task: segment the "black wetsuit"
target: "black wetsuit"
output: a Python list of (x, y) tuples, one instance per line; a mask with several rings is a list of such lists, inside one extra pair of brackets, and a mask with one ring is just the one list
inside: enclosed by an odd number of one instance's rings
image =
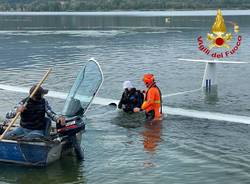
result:
[(119, 103), (118, 107), (119, 109), (123, 109), (124, 112), (133, 112), (133, 109), (137, 107), (138, 108), (140, 108), (143, 102), (143, 94), (139, 91), (135, 89), (137, 88), (132, 88), (129, 92), (126, 88), (122, 95), (122, 97)]

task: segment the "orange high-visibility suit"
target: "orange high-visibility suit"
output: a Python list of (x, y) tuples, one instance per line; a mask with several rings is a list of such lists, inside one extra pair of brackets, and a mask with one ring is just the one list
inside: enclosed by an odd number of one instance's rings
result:
[(149, 115), (153, 113), (153, 118), (152, 115), (150, 119), (159, 119), (161, 116), (161, 93), (159, 89), (156, 85), (154, 85), (147, 90), (144, 102), (141, 107), (141, 109), (146, 111), (146, 115)]

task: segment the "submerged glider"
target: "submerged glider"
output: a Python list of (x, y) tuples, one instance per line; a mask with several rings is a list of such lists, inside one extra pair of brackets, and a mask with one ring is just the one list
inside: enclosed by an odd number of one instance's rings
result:
[[(163, 113), (166, 114), (172, 115), (183, 116), (194, 118), (206, 119), (220, 121), (224, 121), (237, 123), (250, 124), (250, 117), (246, 116), (227, 114), (220, 113), (214, 112), (202, 111), (187, 109), (179, 108), (175, 108), (167, 106), (163, 106)], [(0, 89), (10, 91), (22, 93), (29, 93), (29, 88), (23, 87), (13, 86), (2, 84), (0, 84)], [(103, 105), (107, 105), (109, 104), (114, 103), (118, 104), (119, 101), (115, 99), (112, 99), (97, 97), (96, 96), (92, 102), (94, 104)], [(49, 93), (45, 96), (61, 99), (66, 99), (68, 95), (67, 93), (54, 91), (49, 91)], [(218, 63), (245, 63), (243, 62), (223, 62), (204, 60), (179, 59), (181, 60), (190, 61), (200, 62), (204, 62), (208, 64), (207, 65)], [(204, 85), (204, 80), (208, 77), (215, 73), (215, 71), (212, 72), (206, 68), (204, 75), (202, 87), (196, 90), (192, 90), (187, 92), (193, 92), (209, 86)], [(171, 94), (163, 95), (163, 99), (165, 97), (169, 97), (177, 95), (183, 94), (186, 92), (178, 92), (180, 93), (175, 93)], [(212, 84), (216, 85), (216, 82)], [(90, 98), (86, 96), (86, 99)]]
[[(163, 113), (165, 114), (183, 116), (194, 118), (209, 119), (211, 120), (224, 121), (239, 123), (250, 124), (250, 117), (237, 115), (218, 113), (214, 112), (202, 111), (187, 109), (179, 108), (175, 108), (167, 106), (163, 106)], [(29, 94), (28, 93), (30, 88), (12, 86), (8, 85), (0, 84), (0, 89), (5, 90), (16, 92), (25, 93)], [(93, 100), (93, 104), (103, 105), (107, 105), (111, 103), (115, 103), (118, 104), (118, 100), (105, 98), (97, 97)], [(67, 93), (52, 91), (48, 91), (50, 92), (46, 96), (61, 99), (66, 99), (68, 94)]]

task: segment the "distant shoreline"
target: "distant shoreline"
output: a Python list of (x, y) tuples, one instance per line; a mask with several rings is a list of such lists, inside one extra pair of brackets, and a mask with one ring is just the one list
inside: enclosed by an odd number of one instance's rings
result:
[[(175, 16), (215, 16), (217, 11), (218, 10), (172, 10), (170, 11), (92, 11), (80, 12), (76, 11), (76, 12), (61, 11), (51, 12), (53, 11), (44, 12), (40, 11), (34, 12), (35, 11), (29, 12), (25, 12), (19, 11), (21, 12), (15, 11), (8, 11), (0, 12), (0, 16), (19, 16), (17, 15), (24, 16), (45, 16), (54, 15), (61, 16), (59, 15), (72, 16), (137, 16), (141, 17), (152, 16), (170, 16), (168, 17)], [(223, 16), (243, 16), (250, 15), (250, 10), (222, 10)]]
[(34, 12), (39, 11), (53, 11), (57, 12), (62, 11), (72, 11), (76, 12), (83, 11), (186, 11), (209, 10), (215, 10), (219, 8), (226, 10), (231, 10), (229, 9), (238, 10), (240, 9), (245, 10), (250, 9), (250, 4), (249, 0), (201, 0), (187, 0), (183, 1), (169, 0), (0, 0), (0, 11), (30, 11)]

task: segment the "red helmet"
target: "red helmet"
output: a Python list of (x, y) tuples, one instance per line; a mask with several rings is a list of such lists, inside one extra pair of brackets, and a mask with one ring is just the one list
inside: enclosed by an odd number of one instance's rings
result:
[(153, 83), (154, 81), (154, 75), (152, 74), (146, 74), (143, 76), (143, 80), (146, 85), (149, 85)]

